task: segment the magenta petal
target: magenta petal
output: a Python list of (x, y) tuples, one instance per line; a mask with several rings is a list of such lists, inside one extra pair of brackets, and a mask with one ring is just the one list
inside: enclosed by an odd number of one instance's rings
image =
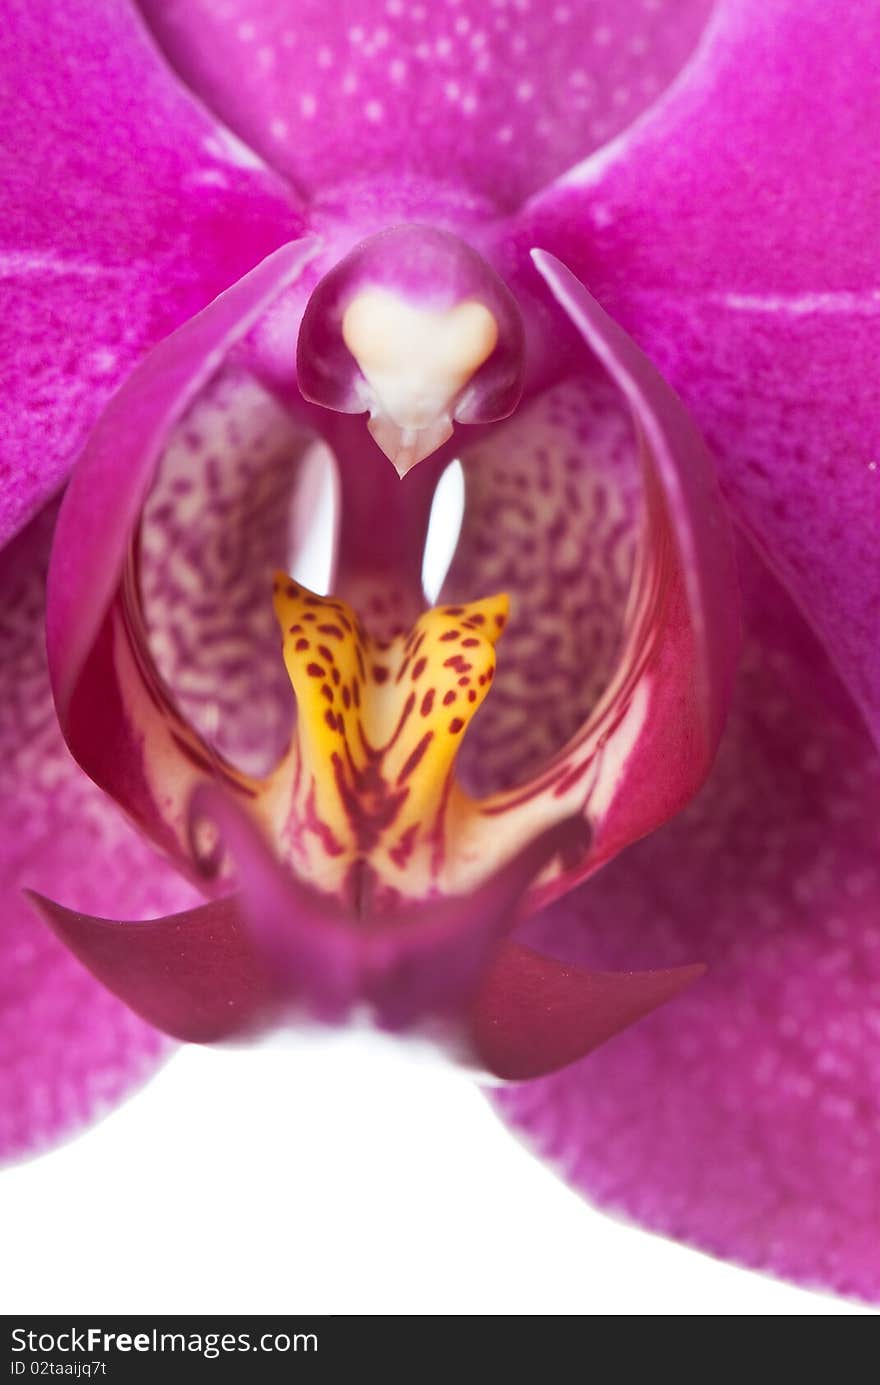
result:
[(880, 44), (880, 11), (876, 5), (832, 5), (823, 0), (745, 0), (722, 6), (712, 39), (678, 91), (644, 126), (575, 172), (530, 208), (527, 236), (566, 258), (654, 359), (688, 406), (714, 450), (727, 499), (827, 646), (854, 696), (880, 734), (880, 566), (875, 559), (880, 520), (880, 415), (877, 408), (878, 228), (880, 201), (877, 161), (880, 91), (871, 62)]
[(579, 1059), (680, 992), (703, 974), (705, 967), (697, 965), (638, 973), (606, 973), (573, 967), (513, 942), (503, 945), (484, 979), (473, 1011), (474, 1041), (478, 1056), (492, 1075), (514, 1081), (538, 1078)]
[(208, 1042), (251, 1034), (269, 1023), (277, 1007), (274, 990), (243, 925), (237, 902), (233, 896), (214, 901), (179, 914), (137, 922), (117, 922), (72, 911), (41, 895), (32, 894), (32, 901), (59, 938), (102, 984), (141, 1017), (165, 1033), (186, 1042)]
[(698, 800), (672, 823), (613, 863), (590, 883), (519, 930), (518, 941), (583, 967), (676, 966), (698, 955), (709, 967), (701, 983), (579, 1065), (498, 1096), (503, 1112), (586, 1193), (660, 1231), (754, 1266), (847, 1293), (880, 1299), (880, 769), (871, 744), (823, 654), (780, 589), (765, 579), (756, 584), (746, 604), (753, 634), (745, 649), (740, 687), (713, 776)]
[(129, 4), (111, 0), (67, 0), (62, 6), (41, 0), (13, 0), (4, 6), (0, 70), (4, 131), (1, 159), (0, 268), (3, 284), (0, 348), (4, 379), (0, 465), (0, 543), (14, 533), (61, 483), (102, 405), (143, 352), (281, 243), (301, 233), (302, 220), (291, 193), (177, 85)]
[(273, 0), (140, 0), (142, 8), (175, 69), (224, 121), (301, 188), (321, 192), (337, 185), (378, 175), (384, 195), (390, 179), (452, 184), (485, 192), (511, 206), (621, 129), (657, 97), (692, 51), (712, 0), (678, 0), (673, 12), (635, 0), (575, 0), (568, 4), (487, 6), (484, 0), (350, 0), (335, 6), (316, 0), (285, 5)]
[[(640, 552), (627, 614), (624, 646), (603, 696), (564, 747), (525, 784), (516, 784), (481, 802), (482, 817), (511, 842), (554, 820), (581, 812), (589, 825), (589, 844), (578, 860), (568, 861), (565, 873), (543, 879), (536, 906), (583, 879), (631, 842), (656, 828), (684, 806), (699, 788), (710, 770), (730, 698), (739, 645), (739, 602), (732, 536), (708, 451), (679, 401), (643, 354), (559, 260), (537, 250), (533, 257), (544, 279), (628, 405), (641, 458), (645, 500)], [(527, 649), (519, 693), (536, 718), (553, 715), (553, 706), (544, 706), (544, 666), (552, 669), (556, 651), (541, 644), (542, 622), (539, 610)], [(578, 502), (578, 481), (589, 495), (589, 442), (577, 436), (570, 447), (576, 468), (567, 478)], [(540, 466), (536, 464), (531, 492), (529, 472), (518, 472), (513, 479), (521, 482), (520, 510), (541, 515)], [(505, 544), (504, 526), (499, 523), (484, 545), (489, 558)], [(522, 534), (527, 564), (530, 519), (517, 516), (515, 534)], [(555, 617), (552, 583), (545, 613), (552, 628)], [(583, 568), (587, 578), (596, 555), (584, 555)]]
[(57, 727), (46, 668), (43, 623), (44, 573), (54, 514), (44, 512), (0, 556), (0, 1160), (44, 1148), (106, 1110), (152, 1071), (168, 1048), (162, 1037), (95, 981), (50, 932), (23, 895), (27, 888), (51, 894), (82, 911), (115, 911), (130, 916), (187, 908), (194, 893), (129, 827), (114, 804), (96, 789), (70, 758)]
[[(305, 240), (281, 248), (164, 341), (135, 370), (101, 416), (78, 463), (62, 505), (53, 548), (49, 581), (47, 628), (50, 669), (61, 728), (76, 759), (164, 849), (180, 854), (182, 805), (175, 816), (162, 799), (165, 786), (175, 787), (177, 805), (185, 803), (187, 783), (202, 765), (212, 772), (217, 760), (195, 735), (188, 736), (154, 670), (145, 665), (134, 579), (126, 564), (161, 452), (173, 426), (219, 368), (227, 352), (307, 262), (312, 242)], [(152, 755), (164, 755), (163, 787), (150, 777)]]
[(656, 470), (671, 528), (698, 656), (694, 672), (698, 682), (698, 700), (707, 739), (714, 741), (720, 732), (731, 693), (739, 636), (739, 610), (736, 573), (730, 527), (718, 489), (712, 460), (684, 408), (648, 360), (563, 263), (537, 250), (532, 257), (551, 290), (627, 400)]

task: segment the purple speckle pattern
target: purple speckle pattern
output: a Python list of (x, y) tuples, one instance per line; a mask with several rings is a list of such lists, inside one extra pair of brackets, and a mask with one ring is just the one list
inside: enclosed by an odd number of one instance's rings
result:
[(521, 930), (519, 940), (580, 964), (611, 968), (667, 966), (698, 959), (709, 963), (708, 975), (680, 998), (593, 1056), (549, 1078), (507, 1089), (496, 1097), (500, 1109), (571, 1181), (603, 1205), (622, 1210), (647, 1226), (755, 1267), (869, 1298), (880, 1296), (880, 1172), (875, 1158), (880, 1125), (880, 833), (880, 770), (866, 735), (815, 641), (774, 582), (751, 573), (746, 606), (751, 632), (731, 720), (710, 782), (690, 809)]
[(54, 515), (43, 512), (0, 558), (0, 889), (0, 1159), (14, 1158), (44, 1147), (102, 1113), (151, 1072), (167, 1050), (167, 1042), (100, 986), (57, 940), (23, 897), (23, 888), (37, 889), (75, 908), (122, 917), (156, 916), (194, 902), (194, 892), (145, 845), (114, 805), (83, 774), (69, 756), (58, 729), (46, 671), (43, 629), (44, 573)]
[(174, 431), (144, 511), (140, 550), (141, 592), (152, 654), (184, 717), (214, 746), (245, 772), (261, 774), (272, 768), (289, 741), (295, 708), (284, 668), (272, 603), (273, 572), (289, 563), (294, 500), (300, 461), (311, 437), (256, 383), (231, 368), (218, 375)]
[(483, 795), (527, 780), (578, 730), (609, 681), (620, 647), (638, 529), (640, 478), (632, 421), (614, 388), (595, 374), (554, 387), (523, 408), (516, 418), (462, 455), (466, 492), (462, 535), (442, 594), (445, 602), (504, 590), (511, 596), (511, 619), (498, 648), (498, 668), (494, 688), (462, 748), (459, 771), (471, 789)]
[(336, 184), (382, 174), (426, 176), (486, 192), (504, 206), (513, 206), (627, 125), (658, 97), (692, 52), (711, 7), (711, 0), (383, 0), (349, 0), (331, 7), (323, 0), (223, 0), (142, 0), (141, 6), (175, 69), (221, 118), (299, 189), (324, 191)]

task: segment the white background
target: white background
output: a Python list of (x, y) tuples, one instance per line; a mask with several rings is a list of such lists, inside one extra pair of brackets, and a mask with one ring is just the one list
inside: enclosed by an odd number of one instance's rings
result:
[(383, 1042), (345, 1035), (252, 1051), (183, 1049), (154, 1081), (99, 1124), (58, 1151), (0, 1172), (0, 1309), (5, 1312), (190, 1312), (227, 1313), (286, 1312), (477, 1314), (829, 1315), (870, 1311), (728, 1266), (612, 1221), (589, 1208), (505, 1130), (478, 1089), (464, 1077)]

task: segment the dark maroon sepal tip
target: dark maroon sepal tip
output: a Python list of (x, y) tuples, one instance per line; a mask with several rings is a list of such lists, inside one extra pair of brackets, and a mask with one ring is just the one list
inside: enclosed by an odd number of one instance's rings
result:
[(108, 920), (77, 912), (33, 891), (24, 892), (61, 941), (102, 984), (145, 1020), (174, 1038), (189, 1042), (214, 1042), (253, 1034), (271, 1024), (277, 1005), (272, 983), (245, 929), (236, 898), (232, 895), (174, 915), (138, 922)]
[(578, 1060), (620, 1031), (639, 1020), (705, 974), (703, 963), (646, 972), (608, 973), (571, 966), (516, 943), (504, 943), (485, 974), (472, 1011), (472, 1040), (475, 1054), (488, 1072), (497, 1078), (514, 1081), (538, 1078)]

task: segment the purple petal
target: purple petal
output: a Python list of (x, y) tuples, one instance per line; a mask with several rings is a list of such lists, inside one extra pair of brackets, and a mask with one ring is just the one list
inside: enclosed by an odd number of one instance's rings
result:
[(142, 0), (142, 7), (175, 68), (212, 109), (297, 186), (319, 193), (341, 183), (376, 177), (478, 190), (510, 207), (625, 126), (659, 95), (690, 54), (710, 7), (709, 0), (679, 0), (672, 13), (631, 0), (577, 0), (545, 6), (536, 3), (487, 8), (484, 1), (353, 0), (335, 7), (313, 0), (286, 7), (271, 0), (237, 0), (219, 7), (210, 0)]
[[(737, 585), (731, 535), (708, 453), (682, 407), (649, 362), (561, 263), (536, 252), (536, 262), (552, 291), (610, 377), (631, 412), (644, 483), (643, 536), (623, 647), (604, 693), (565, 746), (526, 782), (511, 786), (479, 806), (499, 841), (512, 843), (553, 819), (581, 811), (590, 826), (589, 849), (556, 880), (545, 880), (539, 902), (573, 884), (679, 810), (699, 788), (711, 766), (731, 692), (739, 638)], [(570, 716), (572, 708), (556, 708), (553, 685), (554, 661), (564, 636), (554, 604), (554, 583), (581, 582), (581, 602), (589, 607), (596, 567), (609, 559), (607, 551), (579, 553), (578, 538), (590, 541), (606, 533), (625, 544), (631, 512), (631, 496), (625, 502), (618, 536), (603, 516), (595, 531), (588, 517), (588, 498), (599, 504), (609, 492), (590, 495), (591, 439), (582, 433), (569, 438), (563, 455), (565, 511), (550, 532), (549, 581), (522, 643), (508, 696), (537, 721)], [(514, 499), (470, 557), (489, 571), (497, 553), (513, 553), (515, 577), (519, 550), (527, 573), (532, 542), (547, 518), (544, 466), (557, 439), (549, 428), (532, 472), (509, 470), (505, 459), (495, 468), (494, 484), (504, 500), (503, 480), (511, 480)], [(594, 389), (590, 376), (572, 377), (571, 388)], [(506, 740), (513, 756), (519, 753), (508, 716)], [(567, 543), (571, 577), (558, 572)], [(589, 664), (588, 651), (576, 649), (582, 667)], [(563, 435), (570, 417), (555, 418)], [(598, 398), (607, 399), (607, 384), (601, 384)], [(545, 625), (549, 627), (549, 643), (541, 644)]]
[(562, 263), (540, 252), (533, 252), (536, 264), (554, 295), (614, 381), (631, 408), (642, 440), (653, 462), (675, 544), (695, 642), (701, 652), (696, 674), (699, 683), (698, 696), (709, 737), (718, 736), (725, 714), (735, 667), (739, 618), (731, 534), (719, 493), (711, 458), (681, 404), (653, 366)]
[(880, 89), (864, 64), (880, 43), (880, 13), (875, 5), (833, 6), (817, 0), (746, 1), (723, 6), (712, 40), (675, 96), (639, 131), (579, 169), (533, 208), (522, 244), (541, 243), (567, 259), (656, 361), (691, 410), (718, 458), (721, 480), (731, 505), (819, 633), (869, 720), (880, 729), (880, 566), (876, 561), (876, 537), (880, 529), (880, 425), (877, 404), (876, 340), (879, 311), (876, 236), (880, 205), (876, 150)]
[(284, 246), (159, 345), (136, 369), (102, 415), (77, 466), (62, 506), (53, 549), (47, 616), (49, 660), (60, 724), (73, 754), (95, 781), (112, 794), (159, 845), (186, 861), (184, 810), (191, 786), (204, 773), (222, 770), (212, 750), (182, 721), (147, 654), (131, 558), (136, 529), (164, 447), (175, 424), (219, 370), (231, 346), (242, 337), (272, 299), (297, 275), (310, 254), (310, 241)]
[(150, 1073), (167, 1049), (161, 1037), (97, 984), (45, 927), (21, 892), (27, 888), (49, 892), (76, 909), (118, 911), (130, 915), (187, 907), (194, 895), (125, 823), (117, 808), (96, 789), (70, 758), (57, 727), (45, 663), (43, 624), (43, 583), (53, 516), (44, 512), (0, 555), (0, 767), (0, 886), (0, 1159), (18, 1156), (61, 1138), (104, 1110)]
[(880, 866), (880, 767), (867, 736), (815, 640), (775, 582), (763, 577), (752, 582), (747, 608), (752, 624), (739, 692), (713, 778), (693, 806), (574, 895), (519, 930), (518, 940), (580, 966), (674, 966), (699, 955), (709, 966), (704, 982), (581, 1065), (499, 1096), (502, 1110), (587, 1193), (651, 1227), (754, 1266), (852, 1294), (880, 1298), (880, 1177), (876, 1153), (880, 1128)]
[(5, 7), (0, 79), (5, 131), (0, 163), (4, 194), (0, 223), (0, 262), (4, 287), (0, 334), (0, 358), (5, 362), (0, 480), (0, 543), (28, 519), (63, 480), (102, 404), (144, 351), (278, 245), (300, 233), (301, 218), (289, 191), (176, 85), (129, 5), (111, 0), (72, 0), (60, 7), (41, 0), (14, 0)]

